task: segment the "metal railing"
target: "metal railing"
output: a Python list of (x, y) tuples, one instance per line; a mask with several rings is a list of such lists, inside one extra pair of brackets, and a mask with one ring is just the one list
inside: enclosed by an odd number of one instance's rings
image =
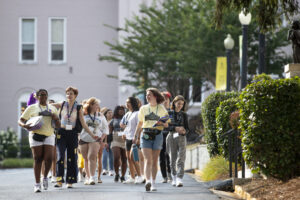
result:
[[(235, 129), (231, 129), (228, 131), (223, 135), (222, 134), (222, 138), (227, 137), (228, 137), (228, 143), (229, 161), (229, 175), (231, 178), (233, 174), (232, 171), (232, 164), (234, 161), (235, 165), (235, 176), (237, 179), (238, 175), (238, 164), (239, 160), (242, 167), (242, 178), (245, 178), (245, 162), (242, 155), (243, 151), (241, 144), (241, 140), (238, 134), (239, 134), (239, 131)], [(240, 155), (240, 160), (239, 158)]]

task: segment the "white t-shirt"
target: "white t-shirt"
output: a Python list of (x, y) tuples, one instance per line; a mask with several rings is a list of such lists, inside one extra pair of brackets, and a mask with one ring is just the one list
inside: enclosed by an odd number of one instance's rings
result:
[[(99, 115), (93, 116), (95, 115), (84, 115), (84, 119), (89, 128), (96, 136), (100, 137), (104, 134), (106, 134), (106, 136), (109, 132), (108, 125), (106, 118), (101, 113), (100, 117)], [(93, 142), (97, 141), (95, 140), (83, 129), (80, 135), (80, 139), (85, 142)]]
[(126, 139), (131, 140), (134, 138), (134, 134), (138, 123), (138, 111), (134, 111), (133, 113), (131, 112), (126, 113), (126, 114), (123, 118), (121, 122), (124, 122), (124, 120), (127, 124), (126, 128), (124, 130), (125, 136), (126, 134)]

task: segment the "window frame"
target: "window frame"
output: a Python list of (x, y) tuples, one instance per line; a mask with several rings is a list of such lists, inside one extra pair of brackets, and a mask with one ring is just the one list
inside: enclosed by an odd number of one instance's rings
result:
[[(19, 20), (19, 63), (22, 64), (34, 64), (38, 62), (37, 58), (38, 54), (37, 53), (37, 18), (35, 17), (20, 17)], [(22, 35), (23, 31), (22, 28), (22, 24), (24, 19), (33, 19), (34, 21), (34, 55), (33, 53), (34, 59), (32, 60), (24, 60), (22, 59), (23, 55), (23, 44), (24, 44), (22, 40)]]
[[(66, 49), (67, 43), (67, 18), (65, 17), (49, 17), (48, 22), (48, 64), (59, 65), (68, 63), (67, 62), (67, 47)], [(64, 41), (63, 42), (63, 60), (58, 61), (56, 60), (52, 60), (52, 41), (51, 43), (52, 35), (52, 20), (54, 19), (63, 20), (64, 25), (63, 26), (64, 30), (63, 37)]]

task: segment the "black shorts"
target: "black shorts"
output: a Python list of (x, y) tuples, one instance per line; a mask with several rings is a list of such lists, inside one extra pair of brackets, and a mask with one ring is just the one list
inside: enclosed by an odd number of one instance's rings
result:
[(129, 140), (127, 138), (125, 143), (126, 145), (126, 151), (130, 151), (133, 143), (132, 140)]

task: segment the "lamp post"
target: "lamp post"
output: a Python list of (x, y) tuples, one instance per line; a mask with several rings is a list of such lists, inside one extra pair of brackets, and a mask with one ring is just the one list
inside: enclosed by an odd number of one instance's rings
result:
[(239, 15), (239, 19), (241, 24), (242, 24), (243, 35), (242, 46), (242, 60), (241, 77), (241, 89), (243, 89), (247, 84), (247, 35), (248, 25), (250, 24), (251, 20), (251, 13), (248, 13), (246, 16), (243, 10)]
[(228, 34), (226, 39), (224, 41), (224, 45), (226, 50), (227, 60), (227, 70), (226, 87), (226, 91), (230, 91), (231, 72), (230, 59), (231, 50), (233, 49), (234, 45), (234, 41), (231, 36), (232, 35)]

